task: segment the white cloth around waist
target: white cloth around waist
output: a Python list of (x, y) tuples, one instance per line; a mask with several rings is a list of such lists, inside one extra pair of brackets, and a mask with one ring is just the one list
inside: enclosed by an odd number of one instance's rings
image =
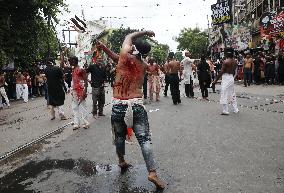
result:
[(132, 128), (133, 126), (133, 113), (132, 106), (137, 105), (141, 105), (145, 110), (145, 106), (143, 104), (144, 101), (143, 98), (139, 98), (125, 99), (112, 98), (112, 105), (116, 105), (120, 104), (127, 105), (127, 109), (126, 110), (124, 119), (125, 123), (127, 126), (127, 128)]

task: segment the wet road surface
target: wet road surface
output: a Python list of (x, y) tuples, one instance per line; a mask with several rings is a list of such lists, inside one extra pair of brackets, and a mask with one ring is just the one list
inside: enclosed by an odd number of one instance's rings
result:
[[(92, 193), (101, 192), (110, 193), (114, 192), (123, 193), (142, 193), (163, 192), (167, 191), (156, 190), (152, 184), (146, 180), (145, 176), (147, 176), (146, 167), (143, 165), (132, 166), (126, 170), (122, 171), (117, 165), (99, 165), (91, 161), (82, 159), (77, 160), (69, 159), (64, 160), (44, 160), (39, 162), (31, 161), (7, 175), (0, 180), (0, 193), (20, 193), (47, 192)], [(167, 174), (162, 173), (164, 180), (168, 182), (168, 187), (172, 179)], [(58, 176), (60, 173), (64, 179), (54, 181)]]

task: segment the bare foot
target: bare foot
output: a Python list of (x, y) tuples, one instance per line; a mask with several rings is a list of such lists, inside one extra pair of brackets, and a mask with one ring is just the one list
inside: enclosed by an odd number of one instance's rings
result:
[(124, 162), (119, 163), (118, 166), (122, 169), (126, 169), (132, 166), (132, 165), (127, 163), (127, 162), (124, 161)]
[(153, 173), (151, 172), (148, 177), (148, 180), (155, 184), (155, 186), (159, 189), (164, 189), (165, 187), (164, 183), (157, 177), (156, 173)]

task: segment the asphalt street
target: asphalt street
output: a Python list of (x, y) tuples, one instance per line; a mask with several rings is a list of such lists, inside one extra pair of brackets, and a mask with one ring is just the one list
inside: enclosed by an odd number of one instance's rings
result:
[[(219, 93), (209, 93), (210, 101), (201, 100), (199, 90), (195, 89), (197, 99), (187, 98), (182, 93), (182, 103), (178, 106), (173, 105), (170, 97), (161, 97), (161, 102), (154, 102), (146, 105), (152, 134), (153, 149), (155, 154), (155, 158), (159, 166), (158, 173), (167, 185), (163, 192), (170, 193), (205, 193), (209, 192), (220, 193), (230, 192), (265, 193), (284, 193), (284, 112), (284, 98), (283, 87), (256, 87), (244, 88), (240, 86), (236, 86), (240, 113), (227, 116), (220, 116)], [(159, 192), (147, 179), (147, 172), (138, 143), (126, 145), (126, 158), (133, 166), (127, 171), (121, 172), (117, 165), (117, 159), (115, 153), (115, 148), (112, 144), (110, 121), (111, 105), (104, 108), (107, 116), (92, 120), (91, 128), (74, 131), (68, 126), (63, 132), (59, 133), (4, 162), (0, 162), (0, 192), (6, 193), (47, 192), (86, 193), (106, 193), (110, 192), (129, 193), (138, 193)], [(3, 152), (1, 145), (1, 153), (11, 150), (7, 146)]]

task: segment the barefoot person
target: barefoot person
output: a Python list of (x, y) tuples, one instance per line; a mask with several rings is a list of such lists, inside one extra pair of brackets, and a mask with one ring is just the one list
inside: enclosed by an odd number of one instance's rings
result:
[(64, 114), (64, 111), (63, 104), (64, 106), (66, 88), (65, 87), (63, 77), (63, 72), (60, 67), (56, 66), (55, 65), (54, 67), (52, 62), (48, 62), (47, 64), (47, 68), (45, 69), (45, 73), (47, 81), (47, 99), (48, 103), (51, 107), (50, 111), (51, 115), (51, 120), (55, 120), (55, 108), (59, 109), (58, 110), (59, 117), (62, 121), (67, 119)]
[(181, 63), (174, 58), (174, 53), (172, 52), (170, 52), (168, 58), (169, 59), (168, 68), (170, 76), (170, 87), (172, 98), (174, 105), (181, 103), (180, 94), (179, 85), (180, 79), (181, 81), (182, 72), (180, 64)]
[(6, 84), (5, 79), (4, 73), (0, 72), (0, 109), (2, 109), (3, 108), (2, 97), (4, 98), (6, 103), (9, 108), (10, 106), (9, 99), (8, 99), (5, 89), (5, 82)]
[(86, 103), (87, 91), (88, 85), (87, 74), (85, 70), (79, 67), (78, 62), (78, 58), (76, 57), (69, 57), (69, 62), (72, 67), (74, 67), (72, 73), (72, 92), (71, 90), (72, 98), (72, 107), (74, 114), (74, 121), (73, 130), (76, 130), (80, 128), (80, 122), (82, 122), (82, 127), (86, 129), (89, 128), (89, 122), (85, 119), (87, 119), (87, 110)]
[(154, 59), (151, 58), (148, 62), (149, 63), (147, 71), (148, 73), (149, 92), (150, 97), (150, 101), (153, 101), (153, 96), (155, 93), (156, 101), (158, 101), (160, 100), (160, 83), (159, 68), (157, 64), (155, 62), (154, 64)]
[(229, 115), (229, 103), (232, 105), (234, 114), (239, 112), (237, 105), (236, 96), (234, 86), (234, 75), (237, 65), (236, 61), (234, 59), (234, 53), (233, 55), (234, 50), (230, 48), (229, 48), (225, 51), (226, 57), (227, 58), (223, 63), (221, 71), (216, 78), (212, 83), (212, 84), (216, 84), (217, 82), (220, 78), (222, 75), (221, 90), (221, 94), (220, 103), (222, 106), (223, 110), (221, 114), (222, 115)]
[[(146, 71), (147, 65), (143, 60), (142, 56), (149, 53), (151, 47), (147, 42), (137, 39), (138, 38), (146, 35), (151, 37), (154, 36), (154, 32), (150, 31), (142, 31), (140, 32), (135, 32), (126, 36), (122, 46), (116, 71), (116, 77), (113, 89), (113, 103), (111, 119), (114, 136), (114, 141), (119, 161), (119, 166), (123, 169), (127, 168), (130, 165), (124, 160), (125, 150), (125, 141), (128, 128), (133, 128), (133, 130), (141, 148), (148, 172), (149, 171), (148, 180), (154, 183), (157, 188), (164, 188), (164, 184), (159, 179), (156, 172), (157, 167), (154, 158), (153, 152), (151, 146), (151, 139), (147, 113), (143, 104), (143, 98), (142, 87), (144, 80), (144, 75)], [(119, 57), (99, 42), (96, 44), (114, 60)]]

